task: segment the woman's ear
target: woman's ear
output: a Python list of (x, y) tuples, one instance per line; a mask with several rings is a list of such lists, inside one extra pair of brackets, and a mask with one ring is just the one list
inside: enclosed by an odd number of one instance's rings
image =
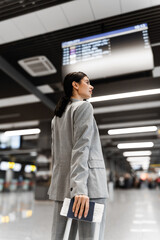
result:
[(78, 90), (78, 83), (74, 81), (72, 83), (73, 88), (77, 90)]

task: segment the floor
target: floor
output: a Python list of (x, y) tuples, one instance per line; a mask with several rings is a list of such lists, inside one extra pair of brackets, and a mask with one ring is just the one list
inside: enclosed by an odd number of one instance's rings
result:
[[(111, 200), (108, 202), (105, 240), (155, 240), (160, 239), (160, 190), (158, 189), (154, 190), (142, 189), (140, 190), (116, 190), (112, 196)], [(52, 220), (52, 201), (34, 201), (34, 192), (26, 192), (20, 193), (0, 193), (0, 240), (50, 240), (50, 236)]]

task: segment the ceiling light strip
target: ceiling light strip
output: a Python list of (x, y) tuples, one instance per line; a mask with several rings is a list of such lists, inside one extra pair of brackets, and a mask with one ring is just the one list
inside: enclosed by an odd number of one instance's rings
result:
[(108, 133), (110, 135), (127, 134), (132, 133), (150, 132), (152, 132), (157, 131), (157, 127), (155, 126), (148, 126), (144, 127), (141, 127), (131, 128), (115, 129), (109, 130)]
[(158, 94), (160, 94), (160, 88), (157, 89), (147, 90), (140, 91), (136, 91), (132, 92), (124, 93), (109, 95), (101, 96), (97, 97), (93, 97), (88, 100), (88, 101), (93, 102), (106, 101), (119, 99), (128, 98), (143, 96), (153, 95)]
[(144, 156), (146, 157), (127, 157), (127, 159), (126, 160), (130, 162), (134, 162), (145, 161), (150, 161), (151, 158), (148, 156)]
[(152, 142), (139, 142), (135, 143), (122, 143), (117, 145), (117, 146), (119, 149), (123, 149), (138, 148), (144, 148), (153, 147), (154, 145), (154, 143)]
[(131, 152), (124, 152), (123, 155), (125, 157), (138, 156), (149, 156), (153, 153), (150, 151), (131, 151), (133, 152), (129, 151)]
[(29, 129), (21, 130), (7, 131), (3, 133), (7, 136), (11, 136), (24, 135), (38, 134), (42, 131), (38, 128), (34, 128), (36, 129)]

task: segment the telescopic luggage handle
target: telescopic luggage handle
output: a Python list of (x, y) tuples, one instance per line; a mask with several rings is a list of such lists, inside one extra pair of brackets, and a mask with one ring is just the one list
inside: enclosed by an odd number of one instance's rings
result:
[[(67, 222), (63, 238), (63, 240), (68, 240), (69, 238), (70, 231), (72, 222), (72, 220), (73, 219), (69, 218), (68, 217)], [(98, 240), (99, 239), (100, 227), (100, 223), (96, 223), (94, 236), (94, 240)], [(78, 237), (77, 236), (75, 240), (77, 240), (80, 238)], [(77, 231), (78, 233), (78, 230)]]

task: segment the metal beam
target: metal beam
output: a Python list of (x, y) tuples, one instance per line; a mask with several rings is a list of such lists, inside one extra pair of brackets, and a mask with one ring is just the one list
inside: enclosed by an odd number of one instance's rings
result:
[(55, 107), (55, 104), (49, 99), (38, 90), (31, 82), (20, 73), (9, 63), (1, 56), (0, 57), (0, 69), (6, 73), (9, 76), (28, 91), (33, 94), (38, 98), (40, 99), (42, 103), (44, 103), (47, 107), (53, 111), (54, 111)]

